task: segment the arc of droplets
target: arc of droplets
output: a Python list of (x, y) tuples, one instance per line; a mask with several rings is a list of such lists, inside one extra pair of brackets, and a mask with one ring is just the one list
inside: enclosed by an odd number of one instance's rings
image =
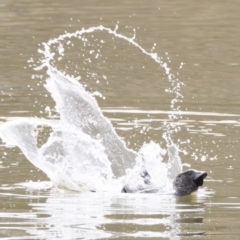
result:
[[(56, 38), (50, 39), (47, 43), (43, 43), (44, 50), (39, 49), (38, 52), (44, 55), (44, 57), (41, 61), (41, 65), (33, 69), (36, 70), (40, 70), (47, 66), (48, 69), (52, 68), (50, 61), (53, 60), (55, 53), (51, 53), (51, 45), (55, 44), (59, 44), (59, 42), (64, 40), (67, 38), (77, 37), (87, 33), (91, 33), (97, 31), (97, 30), (102, 31), (106, 31), (110, 34), (118, 38), (123, 39), (129, 42), (136, 47), (145, 54), (149, 56), (164, 69), (167, 76), (168, 80), (174, 86), (170, 92), (174, 92), (176, 96), (171, 101), (170, 107), (175, 111), (180, 111), (179, 107), (175, 108), (175, 103), (180, 102), (183, 97), (180, 93), (182, 83), (170, 72), (170, 69), (167, 64), (163, 62), (157, 53), (148, 52), (138, 44), (135, 40), (135, 32), (132, 38), (127, 37), (117, 32), (118, 26), (117, 24), (114, 30), (101, 25), (96, 27), (91, 27), (87, 29), (82, 28), (82, 30), (79, 30), (73, 33), (67, 33), (63, 34)], [(171, 138), (171, 134), (175, 131), (176, 132), (181, 129), (174, 124), (175, 123), (165, 124), (166, 133), (162, 136), (166, 139), (168, 145), (172, 144)], [(178, 117), (174, 114), (169, 114), (168, 116), (170, 121), (175, 121)], [(60, 56), (64, 54), (59, 52)]]

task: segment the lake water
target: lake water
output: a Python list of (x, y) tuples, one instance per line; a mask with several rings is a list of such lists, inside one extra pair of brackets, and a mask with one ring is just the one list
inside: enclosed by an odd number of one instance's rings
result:
[[(5, 0), (0, 2), (0, 104), (0, 126), (11, 121), (26, 122), (30, 125), (37, 121), (39, 138), (37, 144), (39, 150), (49, 136), (49, 124), (63, 131), (70, 136), (75, 136), (73, 128), (71, 134), (59, 122), (59, 116), (75, 120), (71, 114), (73, 105), (61, 105), (67, 98), (56, 96), (60, 107), (67, 106), (65, 110), (54, 109), (54, 97), (55, 89), (53, 85), (51, 94), (45, 88), (47, 73), (46, 68), (33, 69), (42, 65), (43, 61), (51, 58), (50, 65), (73, 77), (81, 76), (80, 82), (88, 92), (95, 96), (102, 113), (110, 120), (118, 136), (125, 141), (128, 148), (138, 152), (144, 143), (151, 147), (146, 154), (154, 157), (158, 152), (150, 142), (154, 141), (163, 149), (167, 148), (163, 134), (168, 132), (174, 144), (179, 147), (179, 155), (183, 164), (183, 169), (193, 168), (209, 172), (202, 189), (190, 196), (181, 197), (165, 194), (122, 194), (117, 191), (99, 191), (95, 193), (86, 191), (73, 191), (75, 184), (59, 187), (53, 187), (54, 169), (49, 170), (45, 165), (38, 164), (37, 154), (28, 155), (29, 160), (18, 147), (6, 147), (5, 142), (1, 142), (0, 177), (0, 238), (5, 239), (176, 239), (240, 239), (239, 223), (240, 219), (240, 174), (239, 159), (240, 96), (239, 92), (240, 4), (235, 1), (146, 1), (140, 0), (135, 3), (128, 1), (53, 1)], [(121, 38), (102, 30), (84, 34), (82, 39), (66, 35), (101, 25), (126, 38)], [(23, 139), (17, 134), (9, 137), (25, 149), (33, 143), (27, 133)], [(95, 179), (95, 175), (73, 165), (71, 170), (76, 180), (79, 175)], [(57, 44), (51, 46), (55, 56), (43, 56), (44, 46), (51, 39), (58, 39)], [(102, 146), (93, 146), (90, 139), (88, 143), (89, 154), (94, 154), (94, 149), (101, 153)], [(117, 136), (111, 141), (106, 136), (105, 143), (109, 143), (109, 155), (114, 154), (113, 142), (118, 140)], [(102, 161), (102, 165), (106, 175), (111, 176), (107, 162)], [(115, 174), (122, 174), (116, 162)], [(68, 96), (73, 96), (77, 90), (73, 87)], [(24, 128), (16, 128), (24, 137)], [(124, 159), (123, 163), (130, 167), (132, 163)], [(157, 53), (158, 63), (151, 53)], [(168, 158), (167, 154), (162, 156), (164, 163)], [(61, 170), (62, 164), (56, 171), (56, 177)], [(66, 38), (62, 41), (59, 37), (65, 34)], [(160, 176), (158, 181), (166, 181)], [(127, 151), (127, 157), (133, 153)]]

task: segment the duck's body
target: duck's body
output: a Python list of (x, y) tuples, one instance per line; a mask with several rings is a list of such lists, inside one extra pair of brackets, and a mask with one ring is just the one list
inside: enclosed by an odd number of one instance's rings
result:
[[(175, 179), (173, 183), (173, 187), (175, 191), (176, 192), (172, 193), (178, 196), (182, 196), (191, 194), (193, 192), (198, 190), (198, 187), (203, 185), (203, 181), (204, 179), (207, 175), (207, 173), (203, 171), (191, 170), (187, 170), (187, 171), (180, 173)], [(160, 189), (156, 187), (151, 183), (150, 176), (145, 170), (141, 175), (144, 179), (144, 184), (140, 185), (136, 188), (131, 188), (131, 186), (127, 185), (123, 187), (122, 192), (127, 193), (161, 193), (161, 189)]]

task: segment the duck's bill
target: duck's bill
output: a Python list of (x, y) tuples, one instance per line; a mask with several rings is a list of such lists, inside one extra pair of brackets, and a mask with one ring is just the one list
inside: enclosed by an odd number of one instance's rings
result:
[(204, 178), (208, 177), (207, 176), (207, 172), (202, 171), (199, 171), (195, 172), (194, 180), (193, 180), (197, 186), (202, 186), (204, 181)]

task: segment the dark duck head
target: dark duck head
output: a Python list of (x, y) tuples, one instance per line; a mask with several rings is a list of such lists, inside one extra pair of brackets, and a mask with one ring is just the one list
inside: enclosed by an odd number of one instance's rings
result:
[(206, 172), (202, 171), (190, 170), (188, 170), (184, 172), (179, 174), (175, 179), (173, 183), (173, 186), (176, 192), (175, 194), (179, 196), (182, 196), (191, 194), (193, 192), (198, 190), (198, 187), (203, 185), (204, 178), (206, 178), (207, 174)]

